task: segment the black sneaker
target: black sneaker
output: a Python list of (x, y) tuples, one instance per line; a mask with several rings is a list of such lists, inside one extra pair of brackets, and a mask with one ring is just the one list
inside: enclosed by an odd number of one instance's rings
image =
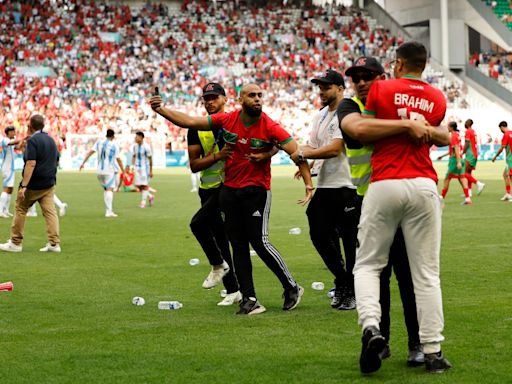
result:
[(338, 309), (343, 310), (352, 310), (356, 308), (356, 303), (355, 294), (353, 289), (347, 288), (342, 302)]
[(304, 288), (298, 285), (295, 285), (297, 286), (291, 288), (285, 289), (283, 295), (284, 299), (283, 310), (287, 311), (290, 310), (294, 309), (299, 303), (304, 292)]
[(367, 374), (377, 371), (381, 366), (381, 356), (387, 344), (385, 338), (381, 334), (380, 330), (373, 326), (369, 326), (364, 330), (362, 338), (362, 348), (360, 358), (360, 369), (362, 373)]
[(415, 346), (409, 349), (409, 351), (407, 361), (407, 365), (411, 367), (417, 367), (422, 365), (425, 364), (425, 356), (421, 349), (421, 345), (415, 345)]
[(334, 291), (334, 294), (331, 300), (331, 304), (330, 302), (331, 307), (336, 309), (339, 308), (343, 301), (344, 297), (344, 289), (341, 287), (336, 287)]
[(385, 347), (381, 353), (380, 355), (380, 359), (383, 360), (391, 357), (391, 355), (390, 348), (388, 343), (386, 343)]
[(450, 362), (446, 359), (441, 351), (440, 351), (436, 353), (426, 354), (424, 355), (425, 365), (426, 371), (430, 373), (442, 373), (453, 367)]
[(253, 315), (262, 313), (266, 311), (265, 307), (261, 305), (257, 299), (253, 297), (244, 297), (240, 305), (239, 311), (235, 314), (240, 315)]

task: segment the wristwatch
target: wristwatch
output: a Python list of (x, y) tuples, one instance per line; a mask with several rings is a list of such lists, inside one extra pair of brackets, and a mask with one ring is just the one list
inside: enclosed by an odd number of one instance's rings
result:
[(27, 188), (27, 186), (22, 184), (21, 182), (19, 185), (19, 188)]
[(299, 150), (298, 155), (298, 161), (300, 162), (304, 162), (305, 160), (304, 154), (303, 150)]

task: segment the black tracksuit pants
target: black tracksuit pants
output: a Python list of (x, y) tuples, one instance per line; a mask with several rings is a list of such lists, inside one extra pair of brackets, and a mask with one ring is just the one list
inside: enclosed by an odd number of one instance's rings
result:
[(408, 344), (409, 350), (420, 344), (419, 335), (419, 327), (417, 317), (415, 297), (412, 279), (403, 234), (401, 228), (398, 228), (392, 245), (390, 249), (388, 264), (381, 273), (380, 280), (380, 290), (381, 318), (380, 329), (383, 336), (389, 341), (390, 335), (390, 279), (393, 268), (397, 280), (403, 308), (404, 315), (404, 319), (408, 335)]
[(192, 218), (190, 225), (191, 230), (202, 248), (211, 265), (221, 265), (225, 260), (231, 269), (222, 280), (228, 294), (233, 293), (239, 290), (238, 283), (234, 268), (228, 240), (226, 233), (219, 206), (219, 195), (221, 187), (218, 188), (205, 189), (199, 188), (199, 194), (201, 201), (201, 207)]
[(285, 289), (294, 287), (297, 285), (279, 252), (268, 240), (268, 229), (271, 200), (271, 192), (262, 187), (256, 186), (251, 186), (240, 188), (232, 188), (224, 186), (220, 193), (220, 207), (225, 216), (226, 230), (233, 249), (233, 258), (240, 289), (244, 297), (256, 297), (253, 279), (249, 245), (253, 248), (265, 264), (277, 277)]
[[(359, 208), (355, 189), (343, 187), (344, 188), (317, 188), (313, 197), (309, 204), (306, 212), (310, 229), (310, 237), (314, 246), (328, 268), (335, 278), (334, 283), (337, 288), (348, 287), (353, 290), (353, 270), (355, 259), (359, 218)], [(345, 256), (345, 264), (343, 260), (340, 244), (340, 236), (343, 241), (343, 245)]]

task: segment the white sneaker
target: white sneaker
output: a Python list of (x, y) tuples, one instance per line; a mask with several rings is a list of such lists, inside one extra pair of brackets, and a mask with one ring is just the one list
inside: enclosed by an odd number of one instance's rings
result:
[(1, 251), (10, 252), (20, 252), (22, 251), (22, 247), (21, 245), (17, 245), (15, 244), (9, 239), (6, 243), (0, 244), (0, 249)]
[(13, 217), (14, 216), (11, 212), (7, 211), (5, 212), (9, 217)]
[(28, 211), (26, 215), (28, 217), (36, 217), (38, 216), (37, 212), (34, 212)]
[(67, 203), (63, 203), (62, 207), (59, 208), (59, 215), (60, 217), (65, 216), (68, 205)]
[(511, 195), (508, 193), (507, 193), (499, 200), (504, 201), (508, 201), (512, 200), (512, 195)]
[(240, 291), (235, 292), (230, 294), (225, 295), (227, 296), (220, 302), (216, 304), (219, 306), (228, 306), (232, 305), (236, 303), (240, 303), (242, 300), (242, 295)]
[(0, 217), (3, 218), (9, 218), (12, 216), (8, 216), (10, 215), (6, 212), (0, 212)]
[(212, 267), (212, 270), (204, 281), (202, 285), (202, 287), (206, 289), (210, 289), (216, 286), (221, 283), (223, 277), (229, 272), (230, 268), (228, 264), (224, 261), (221, 265), (216, 267)]
[(139, 205), (140, 208), (145, 208), (146, 206), (146, 202), (145, 201), (141, 201)]
[(477, 195), (480, 195), (484, 189), (486, 185), (486, 184), (481, 182), (477, 182)]
[(119, 216), (113, 212), (107, 212), (105, 215), (105, 217), (110, 218), (116, 218)]
[(44, 247), (39, 250), (41, 252), (54, 252), (59, 253), (61, 252), (61, 248), (59, 244), (57, 244), (53, 246), (49, 243), (47, 243)]
[(460, 204), (463, 205), (471, 205), (472, 203), (472, 202), (471, 198), (467, 197), (469, 198), (465, 198), (465, 200)]

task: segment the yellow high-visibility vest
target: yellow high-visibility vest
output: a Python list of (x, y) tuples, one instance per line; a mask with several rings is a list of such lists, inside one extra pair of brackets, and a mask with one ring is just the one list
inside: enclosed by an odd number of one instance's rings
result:
[[(368, 188), (370, 181), (372, 172), (371, 157), (373, 150), (373, 146), (363, 146), (362, 148), (356, 149), (351, 149), (346, 146), (346, 154), (349, 165), (352, 183), (357, 187), (357, 195), (364, 196)], [(364, 105), (356, 95), (351, 99), (358, 104), (361, 112), (364, 110)]]
[[(200, 172), (200, 188), (205, 189), (209, 189), (216, 188), (220, 186), (224, 179), (224, 160), (219, 160), (208, 168)], [(215, 138), (212, 131), (198, 131), (198, 134), (200, 141), (204, 154), (209, 153), (215, 144), (214, 153), (218, 153), (220, 151), (218, 146), (215, 142)]]

